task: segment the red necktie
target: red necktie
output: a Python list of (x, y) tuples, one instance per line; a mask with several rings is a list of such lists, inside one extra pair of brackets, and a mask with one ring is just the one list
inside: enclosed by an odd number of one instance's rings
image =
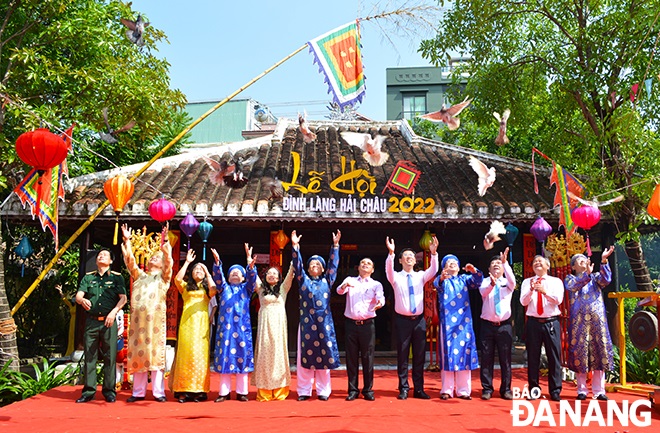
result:
[[(541, 292), (537, 290), (537, 314), (541, 317), (542, 317), (544, 312), (543, 303), (543, 297)], [(540, 282), (544, 280), (543, 279), (541, 278), (536, 281)]]

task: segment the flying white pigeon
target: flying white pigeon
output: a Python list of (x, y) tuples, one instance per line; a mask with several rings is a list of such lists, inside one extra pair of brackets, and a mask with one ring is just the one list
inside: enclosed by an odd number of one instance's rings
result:
[(341, 136), (348, 144), (359, 147), (364, 151), (362, 155), (371, 166), (381, 166), (388, 160), (389, 154), (381, 151), (382, 144), (388, 138), (383, 135), (376, 135), (373, 139), (369, 133), (358, 133), (346, 131), (340, 133)]
[(489, 232), (487, 232), (484, 238), (483, 243), (485, 250), (489, 250), (493, 248), (495, 242), (496, 242), (502, 239), (498, 236), (506, 234), (506, 229), (503, 223), (496, 220), (491, 223), (490, 227)]
[(478, 177), (478, 192), (479, 196), (484, 196), (488, 188), (494, 184), (496, 177), (495, 167), (488, 167), (483, 163), (473, 156), (469, 156), (469, 163), (473, 170), (477, 173)]

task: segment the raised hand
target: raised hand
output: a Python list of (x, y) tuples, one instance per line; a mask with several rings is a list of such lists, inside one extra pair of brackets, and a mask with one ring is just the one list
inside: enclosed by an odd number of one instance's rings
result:
[(252, 254), (253, 250), (252, 246), (251, 248), (248, 243), (245, 243), (244, 246), (245, 246), (246, 260), (247, 264), (249, 265), (252, 259)]
[(338, 246), (341, 238), (341, 234), (340, 230), (337, 230), (337, 232), (332, 234), (333, 241), (333, 245), (336, 246)]
[(211, 248), (211, 251), (214, 257), (214, 261), (217, 266), (220, 262), (220, 260), (218, 252), (213, 248)]
[[(390, 254), (394, 254), (395, 248), (395, 246), (394, 239), (390, 239), (389, 237), (386, 237), (386, 245), (388, 250)], [(436, 247), (437, 249), (437, 246)]]
[(504, 251), (500, 253), (500, 260), (502, 263), (503, 264), (507, 262), (507, 260), (509, 252), (509, 247), (506, 247)]
[(128, 225), (125, 223), (121, 225), (122, 235), (122, 237), (124, 241), (129, 240), (132, 234), (132, 229), (129, 229)]
[(432, 255), (435, 254), (436, 254), (439, 243), (439, 242), (436, 236), (434, 235), (433, 234), (431, 243), (429, 245), (429, 251)]
[(299, 245), (300, 240), (302, 237), (302, 235), (298, 236), (296, 232), (296, 230), (293, 230), (291, 234), (291, 240), (292, 246), (293, 248), (297, 248)]
[(195, 260), (196, 256), (196, 255), (193, 249), (189, 249), (186, 256), (186, 261), (187, 263), (191, 263)]
[(602, 253), (601, 259), (603, 263), (604, 262), (607, 261), (609, 257), (614, 251), (614, 246), (610, 246), (609, 248), (605, 249)]

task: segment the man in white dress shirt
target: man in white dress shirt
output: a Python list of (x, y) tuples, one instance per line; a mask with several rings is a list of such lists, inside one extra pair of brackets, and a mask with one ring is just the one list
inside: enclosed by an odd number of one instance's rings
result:
[(526, 307), (527, 324), (526, 333), (526, 346), (528, 362), (528, 386), (532, 400), (537, 392), (540, 396), (539, 371), (542, 344), (545, 348), (549, 367), (548, 376), (550, 399), (554, 401), (559, 401), (562, 388), (560, 353), (561, 340), (559, 318), (561, 313), (559, 307), (563, 300), (564, 292), (564, 286), (562, 280), (547, 274), (550, 267), (549, 259), (539, 255), (533, 258), (532, 264), (535, 276), (525, 279), (521, 286), (521, 304)]
[(511, 321), (511, 301), (516, 283), (512, 268), (507, 262), (508, 248), (499, 255), (491, 258), (489, 269), (490, 276), (483, 281), (480, 290), (483, 301), (481, 316), (480, 337), (482, 356), (480, 376), (482, 387), (482, 399), (489, 400), (494, 392), (493, 383), (493, 375), (495, 352), (497, 350), (501, 372), (500, 397), (506, 400), (511, 400), (513, 396), (511, 389), (512, 374), (511, 369), (511, 354), (513, 342), (513, 331)]
[(399, 261), (402, 266), (402, 271), (394, 272), (394, 258), (395, 244), (393, 239), (386, 237), (386, 244), (389, 253), (386, 262), (386, 276), (393, 288), (395, 299), (395, 326), (397, 353), (397, 366), (399, 381), (399, 394), (397, 398), (401, 400), (407, 399), (409, 391), (408, 374), (408, 358), (412, 344), (412, 376), (414, 389), (413, 398), (430, 399), (429, 395), (424, 391), (424, 379), (423, 374), (425, 358), (426, 332), (426, 323), (424, 317), (424, 285), (435, 277), (439, 267), (437, 252), (438, 240), (434, 235), (429, 247), (431, 255), (431, 265), (426, 271), (415, 271), (416, 260), (415, 253), (412, 249), (403, 249), (399, 255)]

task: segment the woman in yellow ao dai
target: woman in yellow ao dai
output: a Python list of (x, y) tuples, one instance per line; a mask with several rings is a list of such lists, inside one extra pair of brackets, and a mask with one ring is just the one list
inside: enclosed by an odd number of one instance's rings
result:
[(198, 263), (189, 269), (190, 264), (195, 260), (195, 254), (193, 250), (188, 250), (185, 262), (175, 277), (175, 283), (184, 301), (183, 310), (179, 327), (175, 364), (173, 375), (172, 390), (180, 403), (188, 401), (205, 401), (210, 390), (210, 349), (209, 340), (210, 330), (208, 312), (208, 306), (210, 299), (216, 294), (216, 286), (206, 266), (202, 263)]

